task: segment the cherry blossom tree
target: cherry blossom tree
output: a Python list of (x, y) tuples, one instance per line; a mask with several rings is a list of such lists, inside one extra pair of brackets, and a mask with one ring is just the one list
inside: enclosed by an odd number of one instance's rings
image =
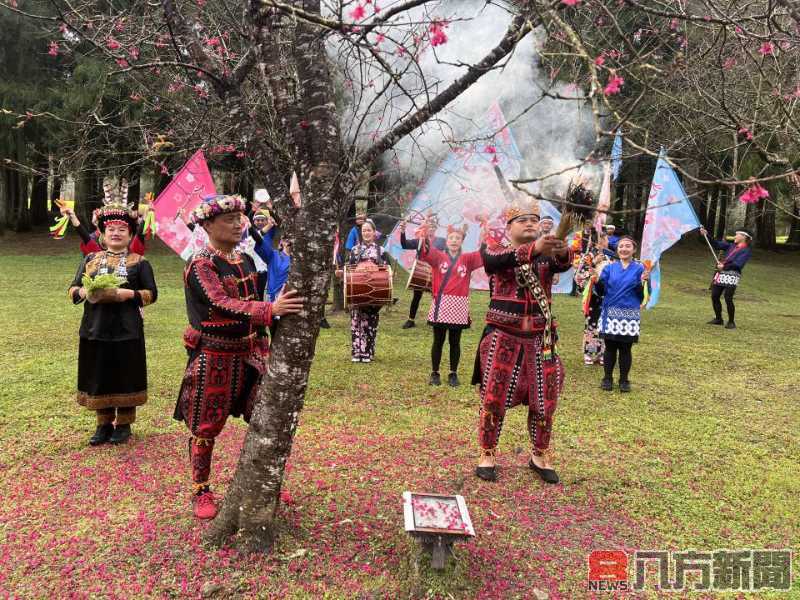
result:
[[(274, 536), (274, 518), (285, 468), (303, 404), (321, 313), (328, 290), (334, 229), (376, 160), (440, 113), (474, 83), (500, 65), (539, 22), (529, 6), (505, 5), (505, 29), (479, 61), (459, 66), (460, 75), (448, 81), (429, 81), (420, 67), (420, 56), (448, 43), (448, 24), (459, 15), (442, 1), (411, 0), (378, 6), (376, 1), (322, 3), (318, 1), (247, 1), (228, 3), (181, 0), (162, 0), (160, 4), (134, 1), (116, 5), (55, 0), (56, 18), (40, 20), (51, 27), (53, 38), (44, 46), (50, 55), (72, 55), (77, 65), (88, 58), (107, 62), (104, 85), (127, 90), (129, 103), (141, 108), (138, 121), (121, 126), (142, 136), (142, 159), (160, 163), (165, 171), (181, 162), (174, 159), (203, 144), (212, 156), (237, 161), (265, 183), (289, 237), (294, 239), (294, 261), (287, 287), (298, 289), (307, 301), (303, 315), (281, 320), (273, 345), (269, 365), (236, 470), (219, 514), (206, 534), (209, 541), (220, 544), (231, 538), (235, 545), (252, 550), (268, 548)], [(303, 197), (299, 208), (289, 198), (289, 175), (298, 174)], [(6, 3), (6, 8), (36, 18), (26, 5)], [(106, 123), (110, 110), (95, 112), (98, 120)]]

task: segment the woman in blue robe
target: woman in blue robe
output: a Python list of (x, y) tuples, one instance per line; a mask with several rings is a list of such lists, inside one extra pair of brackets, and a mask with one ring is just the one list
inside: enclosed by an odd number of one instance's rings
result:
[(600, 271), (595, 285), (597, 292), (602, 298), (602, 303), (599, 324), (600, 337), (604, 340), (605, 347), (603, 356), (604, 376), (600, 387), (608, 392), (613, 389), (613, 373), (619, 356), (619, 386), (621, 392), (628, 392), (632, 389), (628, 378), (632, 363), (632, 345), (638, 341), (640, 330), (640, 308), (644, 299), (645, 287), (649, 274), (643, 264), (632, 258), (638, 244), (631, 238), (623, 235), (619, 240), (617, 246), (618, 261), (606, 263)]

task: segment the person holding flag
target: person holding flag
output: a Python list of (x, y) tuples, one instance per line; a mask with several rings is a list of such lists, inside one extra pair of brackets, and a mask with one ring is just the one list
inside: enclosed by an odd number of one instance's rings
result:
[(724, 322), (722, 318), (722, 308), (720, 298), (724, 293), (728, 318), (726, 329), (735, 329), (735, 308), (733, 297), (741, 277), (741, 271), (752, 255), (750, 244), (752, 236), (747, 229), (736, 230), (733, 242), (709, 240), (707, 230), (701, 227), (700, 232), (713, 247), (726, 253), (725, 257), (717, 262), (716, 267), (717, 271), (712, 281), (712, 306), (716, 317), (707, 323), (714, 325), (722, 325)]
[[(668, 161), (665, 151), (662, 149), (658, 159), (649, 195), (641, 246), (641, 260), (653, 265), (650, 277), (650, 296), (645, 308), (652, 309), (659, 302), (661, 287), (660, 258), (662, 254), (680, 240), (682, 235), (701, 226), (693, 207), (676, 174)], [(620, 242), (625, 239), (622, 235)]]

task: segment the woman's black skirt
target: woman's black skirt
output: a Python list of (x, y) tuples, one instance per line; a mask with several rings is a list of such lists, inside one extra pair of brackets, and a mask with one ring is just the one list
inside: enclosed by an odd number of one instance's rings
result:
[(145, 344), (143, 338), (131, 340), (108, 342), (80, 338), (78, 364), (78, 389), (77, 400), (79, 404), (93, 410), (114, 407), (130, 407), (144, 405), (147, 399), (147, 377)]

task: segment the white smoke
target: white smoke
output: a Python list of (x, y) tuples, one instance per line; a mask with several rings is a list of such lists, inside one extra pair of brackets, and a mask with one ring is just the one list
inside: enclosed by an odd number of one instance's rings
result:
[[(430, 174), (449, 149), (448, 142), (472, 139), (487, 110), (495, 101), (499, 102), (524, 158), (524, 177), (540, 177), (580, 165), (592, 148), (594, 139), (591, 110), (583, 100), (566, 100), (547, 97), (544, 93), (577, 98), (582, 92), (574, 86), (563, 84), (550, 85), (548, 74), (542, 72), (538, 53), (544, 33), (537, 31), (521, 40), (511, 57), (501, 62), (502, 67), (485, 75), (431, 121), (397, 144), (395, 149), (396, 159), (387, 161), (387, 168), (410, 172), (419, 180)], [(413, 69), (400, 80), (404, 88), (417, 94), (425, 86), (432, 97), (466, 72), (464, 65), (477, 63), (502, 39), (512, 19), (511, 14), (499, 5), (477, 0), (451, 0), (419, 8), (405, 17), (407, 22), (425, 23), (437, 18), (448, 21), (446, 43), (435, 48), (428, 47), (418, 61), (425, 81)], [(366, 147), (413, 108), (410, 100), (395, 88), (390, 98), (378, 98), (358, 139), (358, 144)], [(364, 95), (358, 109), (346, 114), (344, 128), (345, 132), (364, 115), (363, 108), (373, 101), (384, 82), (377, 70), (355, 71), (352, 67), (347, 70), (353, 78), (364, 82)], [(577, 173), (573, 170), (543, 181), (542, 193), (553, 192), (560, 195)], [(394, 54), (389, 56), (393, 69), (399, 69), (409, 63), (408, 58)], [(581, 174), (599, 188), (599, 178), (595, 169), (584, 168)], [(387, 38), (379, 45), (386, 51), (397, 47), (388, 38), (395, 29), (387, 28)], [(422, 105), (426, 98), (422, 94), (417, 100)]]

